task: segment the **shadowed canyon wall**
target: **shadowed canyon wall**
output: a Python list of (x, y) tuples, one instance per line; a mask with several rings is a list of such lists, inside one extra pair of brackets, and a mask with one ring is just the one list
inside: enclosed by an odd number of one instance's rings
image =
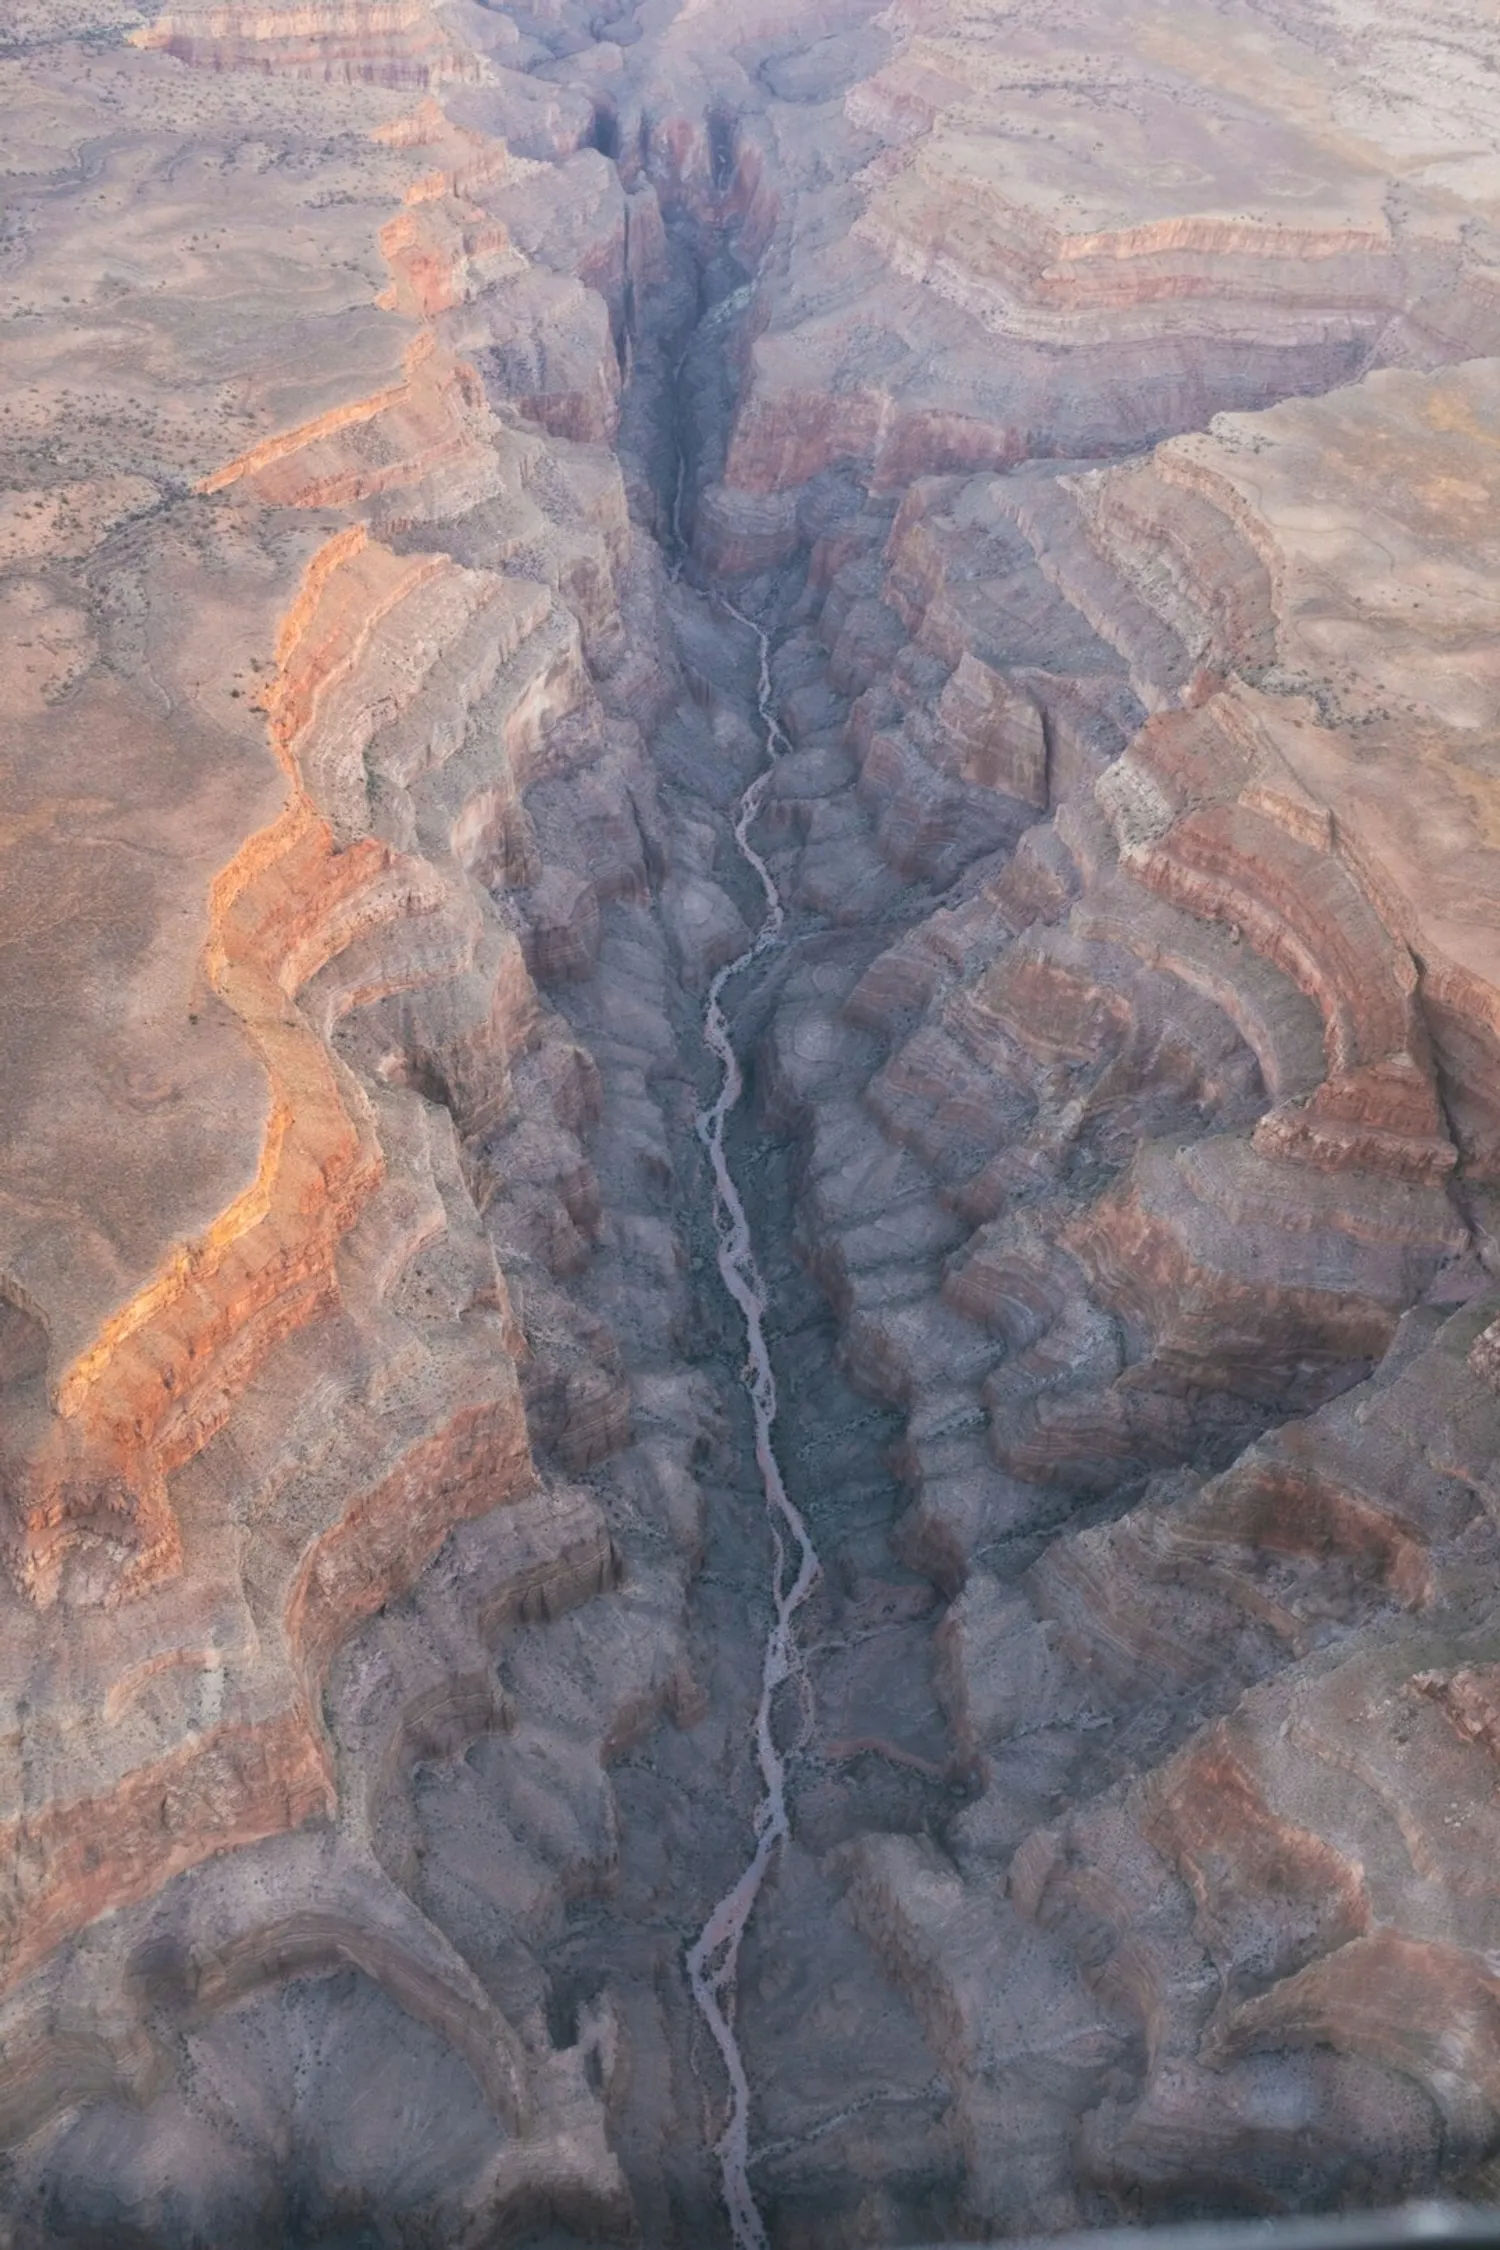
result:
[(175, 7), (23, 0), (4, 27), (0, 588), (6, 674), (0, 853), (5, 1147), (0, 1172), (0, 2241), (21, 2245), (728, 2243), (714, 2156), (725, 2087), (683, 1977), (684, 1951), (753, 1848), (752, 1724), (770, 1569), (734, 1321), (719, 1292), (702, 1147), (702, 994), (759, 913), (730, 825), (761, 759), (755, 646), (716, 590), (768, 632), (781, 755), (755, 832), (789, 920), (728, 998), (751, 1089), (729, 1139), (767, 1284), (786, 1476), (824, 1557), (785, 1733), (794, 1831), (746, 1941), (736, 2026), (753, 2094), (751, 2181), (776, 2250), (1493, 2192), (1500, 2160), (1500, 1486), (1500, 543), (1500, 39), (1474, 6), (708, 0)]

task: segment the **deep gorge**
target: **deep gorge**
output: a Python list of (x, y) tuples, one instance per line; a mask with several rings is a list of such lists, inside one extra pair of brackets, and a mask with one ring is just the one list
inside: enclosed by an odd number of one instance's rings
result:
[[(16, 641), (6, 935), (38, 972), (10, 984), (13, 1132), (0, 1181), (0, 1438), (7, 1570), (0, 2231), (20, 2245), (755, 2244), (812, 2250), (1492, 2193), (1500, 2130), (1494, 2039), (1500, 1017), (1489, 755), (1499, 260), (1478, 160), (1487, 40), (1462, 7), (1380, 26), (1352, 0), (1304, 26), (1264, 0), (1162, 24), (1145, 8), (779, 7), (206, 9), (97, 25), (48, 0), (0, 64), (30, 90), (2, 310), (15, 346), (0, 584)], [(702, 1127), (719, 1082), (702, 1030), (714, 975), (748, 952), (765, 900), (733, 823), (764, 772), (749, 835), (786, 922), (724, 989), (744, 1089), (724, 1138), (763, 1284), (779, 1468), (820, 1560), (770, 1722), (789, 1812), (733, 1981), (755, 2214), (724, 2209), (725, 2073), (688, 1978), (690, 1950), (757, 1850), (755, 1725), (776, 1565)]]

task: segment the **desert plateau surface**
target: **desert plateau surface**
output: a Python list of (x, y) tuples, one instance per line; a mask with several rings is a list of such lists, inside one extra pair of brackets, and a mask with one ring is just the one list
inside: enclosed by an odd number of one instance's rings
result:
[(45, 0), (40, 0), (2, 0), (0, 83), (0, 2250), (876, 2250), (1168, 2221), (1500, 2200), (1500, 20), (1489, 0)]

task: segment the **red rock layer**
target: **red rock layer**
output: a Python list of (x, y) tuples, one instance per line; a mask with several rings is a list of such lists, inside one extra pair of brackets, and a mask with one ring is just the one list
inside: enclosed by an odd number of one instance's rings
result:
[[(110, 57), (93, 92), (66, 39), (35, 64), (44, 93), (98, 109), (107, 208), (94, 247), (143, 276), (74, 301), (78, 183), (54, 197), (31, 243), (25, 279), (98, 386), (82, 395), (37, 385), (7, 417), (44, 498), (65, 461), (81, 516), (64, 598), (40, 593), (56, 511), (12, 532), (3, 596), (77, 656), (65, 676), (20, 656), (5, 919), (36, 977), (9, 990), (12, 1120), (4, 1228), (7, 1770), (0, 1784), (0, 1982), (9, 1998), (7, 2128), (27, 2133), (94, 2086), (159, 2086), (162, 2062), (136, 2024), (129, 1912), (210, 1855), (230, 1855), (188, 1971), (204, 2021), (256, 1985), (343, 1959), (466, 2058), (492, 2107), (488, 2132), (531, 2137), (483, 2188), (491, 2214), (522, 2207), (541, 2181), (614, 2225), (621, 2192), (582, 2070), (526, 2053), (468, 1969), (373, 1859), (353, 1724), (328, 1726), (329, 1677), (364, 1622), (406, 1593), (458, 1524), (519, 1508), (531, 1548), (492, 1528), (476, 1658), (520, 1600), (564, 1606), (614, 1582), (610, 1543), (575, 1494), (538, 1490), (518, 1372), (530, 1356), (480, 1212), (481, 1143), (506, 1129), (522, 1072), (532, 1126), (554, 1132), (551, 1172), (575, 1170), (590, 1067), (537, 997), (517, 925), (489, 896), (525, 839), (519, 798), (560, 724), (592, 699), (582, 637), (617, 631), (613, 575), (625, 552), (624, 500), (613, 464), (555, 459), (536, 430), (498, 421), (461, 346), (504, 334), (533, 271), (485, 201), (510, 177), (505, 145), (388, 94), (330, 93), (308, 114), (296, 78), (395, 86), (480, 74), (423, 8), (165, 20)], [(203, 99), (298, 155), (245, 203), (246, 143), (183, 142), (182, 105)], [(186, 311), (185, 356), (116, 348), (162, 289)], [(607, 424), (618, 375), (606, 328), (594, 388)], [(450, 527), (463, 519), (498, 568), (458, 560)], [(263, 1896), (253, 1847), (284, 1854)], [(545, 454), (551, 514), (526, 489)], [(223, 317), (219, 258), (239, 260)]]

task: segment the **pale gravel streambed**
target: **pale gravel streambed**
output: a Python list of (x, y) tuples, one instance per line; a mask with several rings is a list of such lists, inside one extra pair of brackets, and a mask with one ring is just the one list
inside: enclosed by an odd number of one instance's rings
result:
[(740, 801), (733, 824), (737, 848), (761, 886), (765, 901), (764, 919), (747, 950), (717, 972), (709, 988), (703, 1019), (703, 1041), (721, 1067), (720, 1091), (696, 1119), (712, 1170), (718, 1270), (745, 1323), (746, 1349), (742, 1378), (753, 1412), (756, 1455), (772, 1537), (772, 1622), (765, 1646), (753, 1733), (763, 1791), (755, 1813), (755, 1848), (742, 1872), (711, 1914), (686, 1958), (691, 1989), (722, 2058), (729, 2082), (729, 2116), (716, 2146), (735, 2250), (765, 2250), (767, 2237), (749, 2180), (750, 2089), (735, 2030), (737, 1968), (743, 1936), (780, 1847), (790, 1837), (785, 1758), (775, 1736), (775, 1708), (780, 1689), (803, 1678), (795, 1619), (817, 1583), (820, 1564), (805, 1520), (788, 1495), (776, 1454), (777, 1388), (764, 1331), (766, 1297), (744, 1204), (725, 1156), (725, 1130), (744, 1088), (723, 1001), (724, 990), (740, 973), (779, 944), (786, 916), (778, 888), (749, 837), (777, 756), (789, 746), (773, 711), (769, 638), (764, 631), (720, 595), (720, 606), (756, 636), (759, 646), (759, 704), (767, 761)]

